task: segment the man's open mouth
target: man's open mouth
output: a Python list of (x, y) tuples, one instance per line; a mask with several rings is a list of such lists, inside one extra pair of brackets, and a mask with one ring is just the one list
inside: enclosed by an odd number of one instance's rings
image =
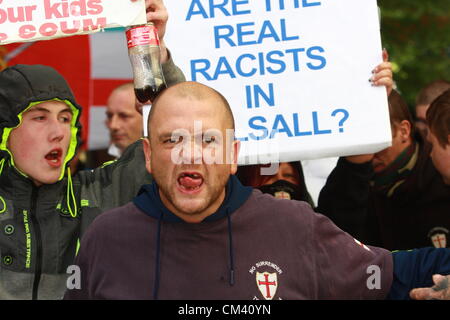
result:
[(179, 175), (179, 176), (177, 180), (181, 188), (187, 191), (193, 191), (197, 190), (203, 185), (203, 181), (204, 181), (203, 177), (200, 173), (196, 172), (184, 172)]
[(53, 166), (57, 166), (61, 165), (62, 159), (62, 149), (58, 148), (51, 150), (45, 157), (49, 164)]

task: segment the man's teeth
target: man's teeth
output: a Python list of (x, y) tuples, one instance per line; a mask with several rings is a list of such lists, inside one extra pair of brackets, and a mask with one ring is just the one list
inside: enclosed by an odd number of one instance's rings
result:
[(198, 179), (202, 177), (198, 174), (183, 174), (183, 176), (186, 176), (194, 179)]
[(53, 163), (57, 163), (58, 162), (58, 158), (62, 155), (61, 154), (60, 152), (56, 150), (57, 151), (53, 151), (49, 153), (46, 157), (47, 160), (53, 162)]

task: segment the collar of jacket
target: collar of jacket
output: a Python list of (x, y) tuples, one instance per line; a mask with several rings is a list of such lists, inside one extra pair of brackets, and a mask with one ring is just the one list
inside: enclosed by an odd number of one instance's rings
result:
[[(165, 207), (160, 198), (158, 186), (154, 180), (152, 183), (142, 186), (137, 196), (133, 199), (133, 203), (146, 214), (158, 220), (161, 219), (168, 222), (185, 222)], [(215, 213), (205, 218), (202, 222), (215, 221), (227, 216), (227, 212), (230, 214), (237, 210), (251, 195), (253, 188), (251, 187), (246, 187), (242, 185), (236, 176), (231, 175), (226, 186), (226, 195), (224, 201)]]
[(373, 184), (374, 188), (380, 192), (385, 193), (389, 196), (388, 197), (392, 196), (396, 188), (402, 184), (407, 178), (410, 174), (414, 168), (417, 162), (419, 155), (419, 145), (417, 142), (413, 142), (410, 146), (405, 149), (382, 173), (375, 174), (373, 180)]

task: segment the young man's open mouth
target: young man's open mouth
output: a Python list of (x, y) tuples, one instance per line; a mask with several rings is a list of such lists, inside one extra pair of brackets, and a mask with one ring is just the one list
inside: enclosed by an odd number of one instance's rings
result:
[(63, 153), (61, 148), (54, 148), (56, 149), (52, 149), (49, 153), (46, 154), (45, 158), (50, 166), (56, 168), (61, 166), (62, 164), (62, 157)]

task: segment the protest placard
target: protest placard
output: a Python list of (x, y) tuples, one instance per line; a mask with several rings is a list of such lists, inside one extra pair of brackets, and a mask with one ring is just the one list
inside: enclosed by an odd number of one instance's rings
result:
[(145, 7), (144, 0), (133, 2), (126, 0), (12, 0), (0, 0), (0, 44), (41, 40), (97, 32), (107, 28), (113, 28), (146, 23)]
[(373, 87), (369, 81), (372, 69), (382, 61), (382, 56), (377, 3), (373, 0), (165, 0), (171, 18), (166, 31), (166, 41), (177, 63), (182, 69), (188, 79), (206, 84), (220, 91), (229, 101), (236, 119), (236, 136), (241, 142), (240, 163), (263, 163), (375, 152), (390, 145), (391, 135), (385, 87)]

